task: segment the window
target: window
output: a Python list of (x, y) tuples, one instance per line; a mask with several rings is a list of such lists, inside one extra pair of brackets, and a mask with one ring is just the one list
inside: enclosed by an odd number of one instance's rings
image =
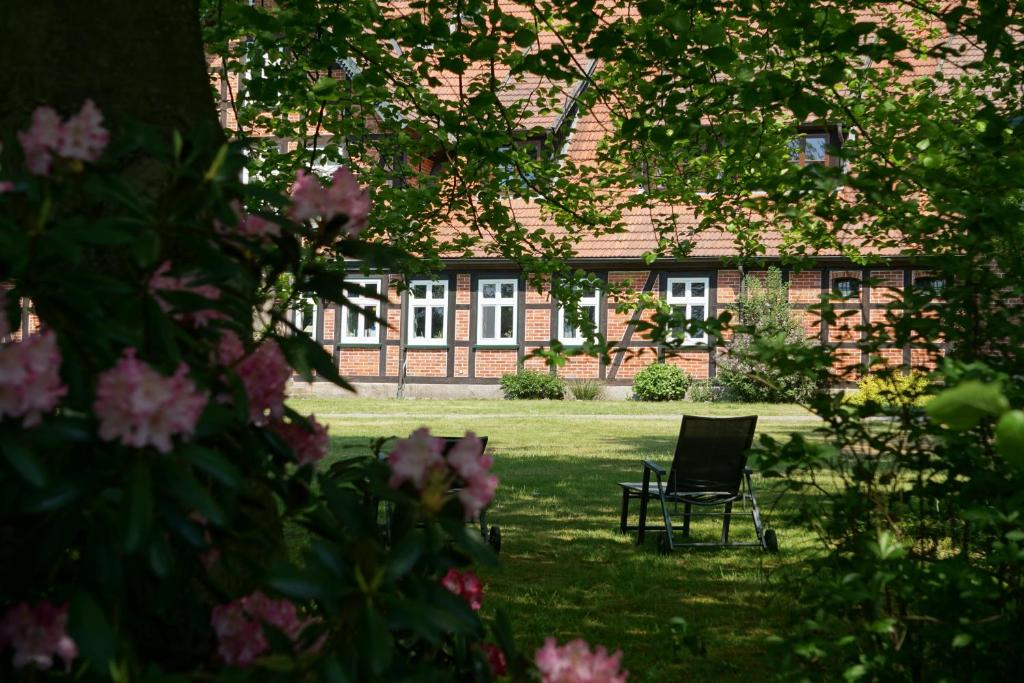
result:
[(412, 280), (410, 284), (409, 299), (409, 343), (413, 345), (446, 344), (448, 293), (448, 283), (444, 281)]
[[(600, 295), (594, 286), (587, 286), (581, 293), (578, 304), (579, 315), (583, 319), (589, 321), (591, 327), (596, 331), (599, 324), (599, 305)], [(566, 314), (565, 307), (559, 306), (558, 337), (561, 342), (568, 344), (582, 344), (585, 340), (584, 330), (580, 327), (574, 327)]]
[[(349, 304), (342, 307), (341, 312), (342, 321), (341, 332), (341, 341), (348, 343), (360, 343), (373, 344), (379, 342), (380, 331), (377, 320), (380, 314), (380, 301), (368, 293), (354, 293), (348, 297)], [(346, 284), (356, 285), (372, 291), (373, 294), (380, 294), (381, 281), (373, 279), (349, 279)]]
[(861, 284), (859, 279), (847, 277), (842, 277), (833, 281), (832, 286), (833, 293), (845, 299), (850, 299), (859, 296)]
[(945, 287), (946, 282), (945, 278), (929, 276), (919, 277), (914, 279), (913, 285), (915, 289), (924, 294), (928, 294), (934, 297), (940, 296)]
[(477, 339), (479, 344), (492, 344), (515, 343), (517, 336), (517, 305), (518, 283), (516, 279), (480, 279), (479, 284), (478, 309), (477, 314), (478, 324)]
[(304, 301), (296, 303), (296, 307), (293, 310), (292, 322), (298, 330), (303, 332), (315, 340), (317, 339), (317, 307), (316, 302), (312, 299), (305, 299)]
[[(667, 283), (667, 302), (675, 314), (679, 316), (685, 321), (702, 321), (706, 320), (708, 308), (709, 286), (709, 278), (668, 278)], [(683, 344), (700, 344), (707, 343), (707, 334), (703, 332), (697, 335), (692, 335), (685, 330), (685, 325), (681, 325), (676, 331), (677, 335), (682, 334)]]
[(788, 147), (790, 161), (800, 166), (805, 166), (818, 163), (825, 164), (829, 162), (828, 148), (829, 140), (828, 135), (822, 134), (807, 134), (790, 141)]

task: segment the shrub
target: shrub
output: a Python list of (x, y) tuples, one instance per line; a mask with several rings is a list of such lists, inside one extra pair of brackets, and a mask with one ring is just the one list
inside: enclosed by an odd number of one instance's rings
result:
[(635, 376), (633, 384), (634, 397), (638, 400), (647, 401), (656, 401), (679, 400), (683, 399), (691, 380), (682, 370), (677, 367), (663, 363), (656, 363), (646, 367)]
[(568, 387), (573, 397), (577, 400), (587, 401), (596, 400), (602, 397), (603, 393), (603, 386), (598, 380), (578, 380), (569, 382)]
[(928, 399), (929, 382), (926, 374), (919, 371), (913, 371), (907, 374), (874, 374), (865, 376), (858, 384), (857, 390), (844, 396), (843, 401), (849, 405), (860, 406), (871, 403), (886, 408), (923, 407)]
[(709, 403), (721, 400), (723, 391), (721, 387), (714, 380), (704, 380), (694, 381), (690, 386), (685, 396), (686, 400), (701, 403)]
[(748, 352), (754, 339), (763, 340), (776, 339), (780, 345), (805, 348), (809, 345), (804, 330), (794, 317), (788, 299), (788, 287), (782, 280), (781, 272), (776, 268), (771, 268), (764, 279), (751, 276), (744, 278), (742, 291), (735, 310), (741, 325), (726, 346), (726, 351), (719, 364), (718, 380), (729, 399), (745, 402), (805, 402), (815, 393), (817, 386), (813, 379), (799, 373), (787, 372), (770, 363), (755, 358)]
[(501, 379), (501, 389), (506, 399), (564, 399), (566, 385), (562, 379), (548, 373), (521, 369), (517, 372), (505, 374)]

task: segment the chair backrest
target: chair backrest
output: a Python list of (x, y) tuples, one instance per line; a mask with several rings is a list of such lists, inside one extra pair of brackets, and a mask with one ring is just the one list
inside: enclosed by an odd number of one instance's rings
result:
[(758, 416), (718, 418), (684, 415), (673, 461), (668, 480), (668, 491), (695, 493), (703, 492), (738, 493), (747, 459), (747, 451), (751, 448)]
[[(462, 437), (440, 436), (436, 438), (441, 438), (444, 442), (442, 453), (445, 457)], [(482, 453), (486, 451), (488, 440), (488, 436), (478, 436), (482, 443)]]

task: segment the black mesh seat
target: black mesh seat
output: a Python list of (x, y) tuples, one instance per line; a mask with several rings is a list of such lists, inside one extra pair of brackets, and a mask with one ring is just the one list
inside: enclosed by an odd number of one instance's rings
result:
[[(665, 532), (659, 543), (668, 552), (679, 546), (757, 546), (773, 551), (778, 548), (774, 531), (763, 530), (753, 487), (750, 470), (746, 467), (747, 453), (752, 443), (758, 416), (723, 418), (683, 416), (674, 458), (669, 472), (651, 461), (644, 461), (642, 482), (620, 482), (622, 497), (620, 528), (622, 532), (637, 531), (637, 543), (643, 543), (646, 531)], [(689, 539), (690, 519), (695, 515), (724, 517), (720, 541), (715, 543), (676, 542), (672, 531), (680, 531), (684, 539)], [(748, 501), (757, 537), (757, 543), (729, 543), (729, 529), (734, 504), (737, 500), (745, 506)], [(647, 526), (647, 507), (651, 498), (660, 501), (663, 526)], [(668, 503), (683, 504), (683, 526), (673, 527)], [(638, 526), (628, 526), (629, 504), (635, 498), (640, 501)], [(724, 506), (724, 510), (695, 512), (694, 505), (702, 509)], [(656, 483), (651, 482), (651, 472), (655, 473)]]

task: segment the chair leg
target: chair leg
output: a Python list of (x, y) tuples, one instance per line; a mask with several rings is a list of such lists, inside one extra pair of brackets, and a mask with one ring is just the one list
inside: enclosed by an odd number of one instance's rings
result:
[(620, 533), (625, 534), (628, 520), (629, 495), (629, 491), (624, 488), (623, 491), (620, 521)]
[(750, 474), (746, 474), (746, 481), (748, 494), (751, 502), (751, 512), (757, 538), (763, 550), (767, 550), (763, 532), (762, 522), (760, 517), (759, 510), (754, 493), (752, 479)]
[(486, 510), (482, 510), (479, 517), (479, 521), (480, 531), (482, 537), (486, 542), (487, 538)]
[(645, 535), (645, 529), (649, 497), (646, 495), (641, 495), (640, 500), (639, 520), (637, 538), (637, 545), (641, 545), (643, 543)]
[(683, 534), (684, 538), (689, 538), (690, 532), (690, 526), (692, 506), (691, 503), (684, 503), (683, 524)]
[(664, 495), (660, 495), (660, 500), (666, 536), (666, 547), (668, 552), (672, 552), (674, 549), (672, 530), (672, 522), (668, 511), (668, 507)]
[(729, 531), (733, 503), (731, 501), (725, 504), (725, 510), (723, 518), (723, 524), (721, 536), (721, 542), (723, 545), (728, 543)]

